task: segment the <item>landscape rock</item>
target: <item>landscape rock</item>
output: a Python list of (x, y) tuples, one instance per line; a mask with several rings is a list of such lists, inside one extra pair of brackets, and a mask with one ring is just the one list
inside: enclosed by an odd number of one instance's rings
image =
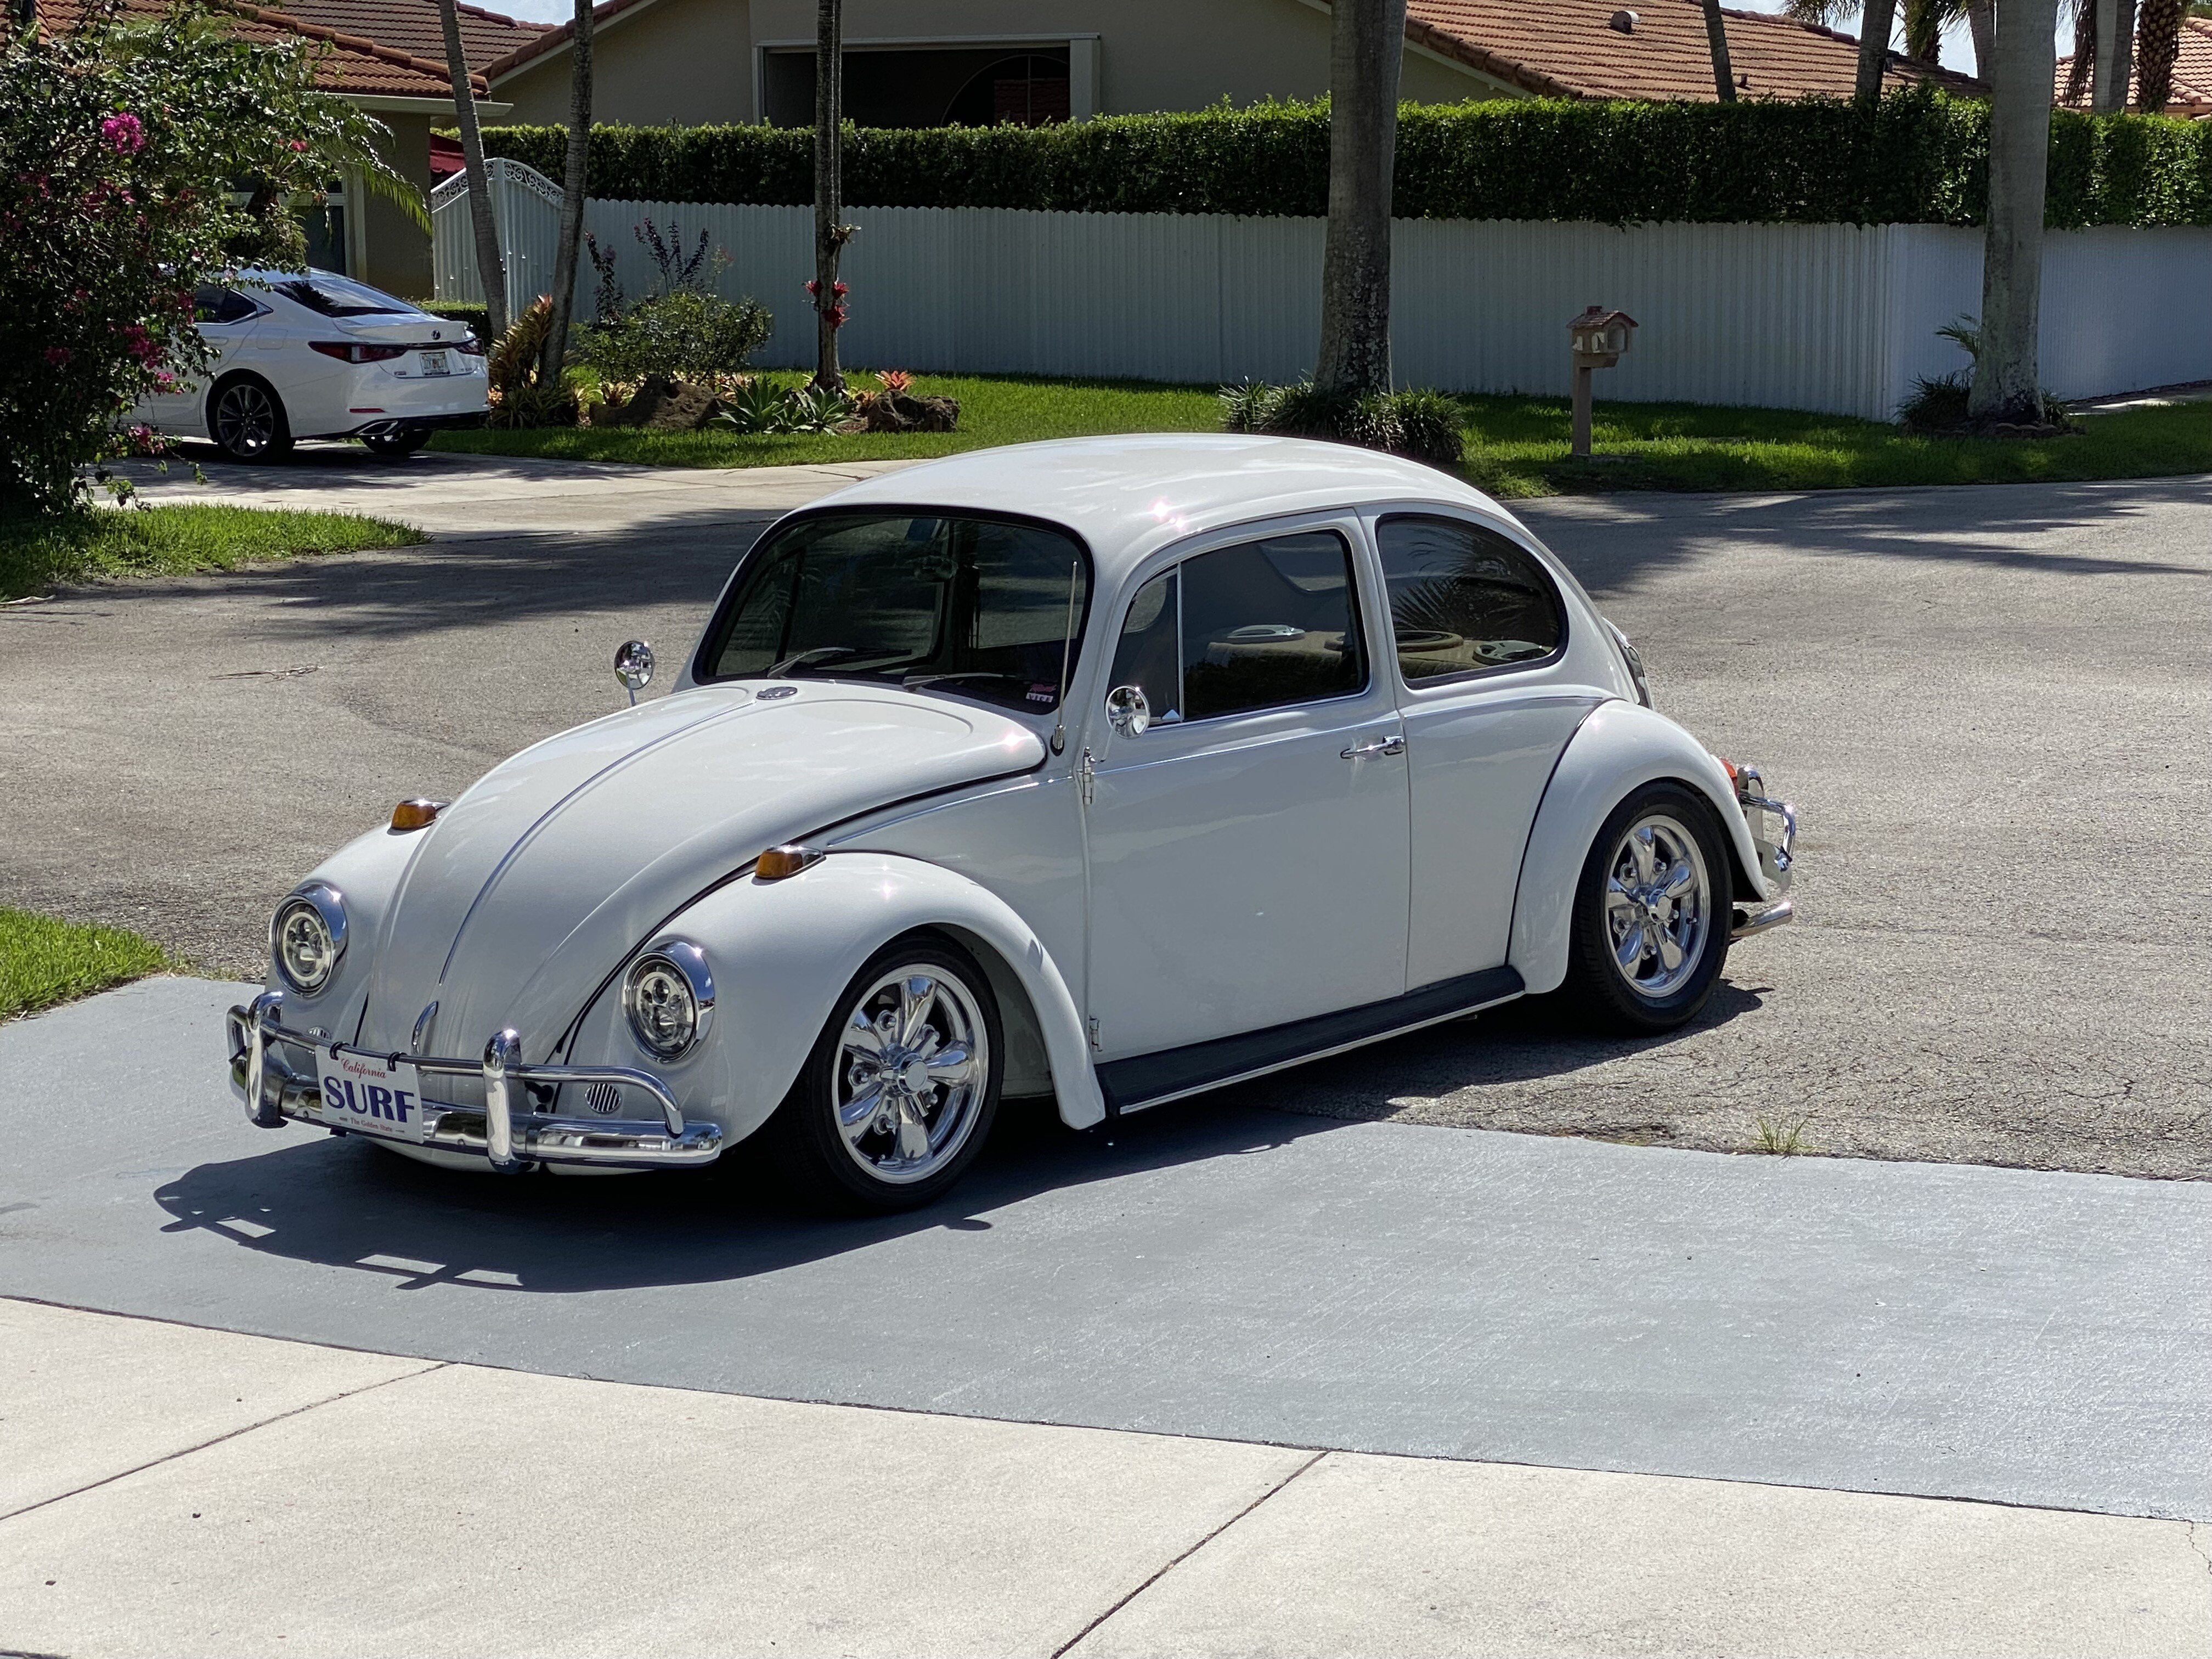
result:
[(702, 428), (720, 408), (714, 391), (695, 384), (656, 375), (647, 377), (631, 398), (623, 403), (599, 405), (592, 412), (592, 424), (602, 427), (628, 427), (661, 431), (685, 431)]
[(857, 430), (871, 432), (950, 432), (955, 430), (959, 412), (958, 400), (943, 396), (915, 397), (905, 393), (887, 392), (869, 395), (860, 406)]

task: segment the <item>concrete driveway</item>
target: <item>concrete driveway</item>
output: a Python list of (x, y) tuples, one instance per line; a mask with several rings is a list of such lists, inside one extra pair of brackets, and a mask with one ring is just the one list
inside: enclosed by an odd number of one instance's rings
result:
[[(2203, 735), (2212, 726), (2212, 487), (2202, 479), (1771, 497), (1623, 496), (1530, 504), (1524, 513), (1644, 648), (1660, 704), (1721, 752), (1759, 761), (1806, 811), (1799, 925), (1743, 946), (1700, 1028), (1656, 1044), (1595, 1043), (1554, 1028), (1539, 1009), (1462, 1024), (1250, 1086), (1219, 1106), (1495, 1127), (1730, 1152), (1756, 1146), (1762, 1121), (1820, 1152), (2174, 1176), (2212, 1175), (2212, 1038), (2201, 1015), (2212, 958), (2212, 790)], [(517, 746), (616, 704), (608, 658), (628, 634), (683, 650), (734, 560), (772, 515), (869, 468), (680, 473), (431, 455), (389, 469), (354, 451), (308, 451), (291, 467), (208, 471), (225, 498), (384, 510), (439, 533), (428, 547), (184, 580), (80, 591), (0, 611), (0, 786), (10, 831), (0, 850), (0, 900), (137, 927), (226, 973), (253, 969), (272, 902), (325, 853), (413, 793), (451, 794)], [(157, 500), (198, 489), (176, 472), (148, 486)]]

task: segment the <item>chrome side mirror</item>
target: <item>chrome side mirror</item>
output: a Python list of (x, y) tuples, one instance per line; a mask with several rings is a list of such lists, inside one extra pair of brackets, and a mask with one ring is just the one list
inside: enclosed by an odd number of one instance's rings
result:
[(1113, 689), (1107, 696), (1106, 706), (1109, 723), (1115, 732), (1125, 737), (1139, 737), (1148, 729), (1151, 720), (1148, 701), (1141, 689), (1134, 685), (1122, 685)]
[(634, 639), (623, 643), (616, 654), (614, 665), (615, 678), (629, 692), (631, 705), (635, 705), (638, 691), (649, 684), (653, 676), (655, 663), (654, 653), (649, 643), (642, 640)]

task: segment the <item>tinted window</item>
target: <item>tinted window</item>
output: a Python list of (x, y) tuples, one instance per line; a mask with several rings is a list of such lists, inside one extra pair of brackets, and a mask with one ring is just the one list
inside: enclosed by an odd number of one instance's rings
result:
[(1377, 535), (1401, 672), (1408, 684), (1532, 662), (1555, 653), (1564, 641), (1564, 615), (1556, 591), (1534, 559), (1504, 535), (1470, 522), (1397, 515), (1383, 520)]
[(705, 680), (758, 675), (777, 667), (786, 675), (881, 680), (957, 693), (1029, 713), (1056, 708), (1071, 605), (1079, 625), (1087, 593), (1087, 559), (1073, 537), (1043, 526), (972, 516), (830, 514), (800, 520), (747, 559), (738, 582), (718, 616), (701, 659)]
[(252, 301), (236, 293), (214, 285), (200, 285), (194, 289), (195, 321), (200, 323), (235, 323), (254, 315), (258, 308)]
[(334, 274), (317, 272), (307, 276), (279, 280), (271, 284), (272, 290), (325, 317), (337, 318), (368, 315), (414, 315), (416, 307), (364, 284)]
[(1122, 625), (1111, 683), (1143, 688), (1156, 720), (1197, 720), (1312, 702), (1357, 693), (1367, 679), (1348, 548), (1333, 532), (1268, 538), (1197, 556), (1141, 587)]

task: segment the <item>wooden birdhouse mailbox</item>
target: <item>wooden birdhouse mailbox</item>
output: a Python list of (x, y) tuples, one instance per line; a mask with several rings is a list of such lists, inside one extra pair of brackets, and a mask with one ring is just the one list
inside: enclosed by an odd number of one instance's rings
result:
[(1591, 453), (1591, 375), (1594, 369), (1614, 367), (1630, 345), (1638, 322), (1626, 313), (1592, 304), (1570, 321), (1571, 347), (1573, 367), (1572, 455), (1586, 459)]

